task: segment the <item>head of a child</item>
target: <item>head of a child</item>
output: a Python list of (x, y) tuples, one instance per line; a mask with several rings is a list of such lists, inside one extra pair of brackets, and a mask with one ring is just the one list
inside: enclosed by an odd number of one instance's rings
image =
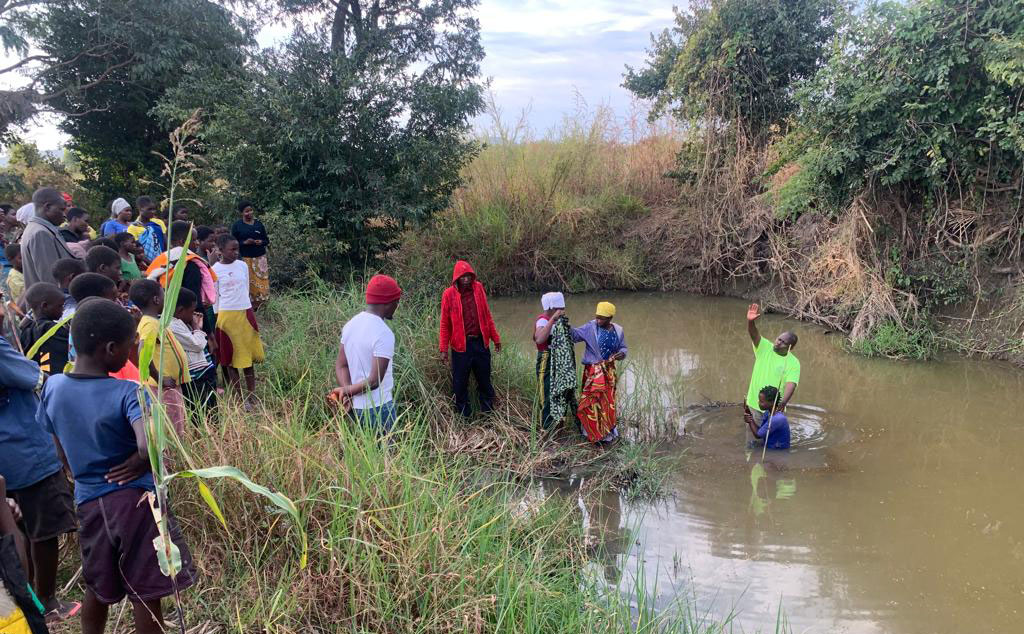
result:
[(56, 285), (46, 282), (37, 282), (27, 289), (25, 296), (26, 303), (32, 310), (37, 319), (56, 321), (60, 319), (63, 312), (64, 294)]
[(52, 268), (51, 273), (58, 287), (64, 290), (68, 290), (73, 279), (87, 271), (86, 265), (84, 261), (76, 258), (65, 258), (57, 261)]
[(181, 320), (187, 324), (191, 323), (197, 306), (197, 298), (194, 292), (185, 288), (181, 288), (178, 295), (174, 317)]
[(184, 205), (175, 205), (174, 211), (172, 217), (174, 221), (183, 221), (188, 222), (190, 217), (190, 211), (188, 207)]
[(114, 302), (104, 298), (90, 298), (79, 305), (72, 321), (71, 334), (79, 360), (93, 365), (106, 372), (117, 372), (124, 367), (136, 342), (136, 329), (134, 320), (128, 312)]
[[(183, 247), (191, 232), (191, 223), (186, 221), (176, 221), (171, 224), (170, 233), (170, 243), (172, 247)], [(195, 242), (194, 239), (190, 241), (190, 247), (194, 246)]]
[(216, 235), (214, 230), (207, 226), (198, 226), (196, 229), (196, 234), (195, 238), (197, 243), (197, 250), (203, 253), (207, 253), (216, 246)]
[(230, 232), (227, 226), (223, 225), (219, 225), (214, 228), (215, 237), (219, 239), (220, 236), (224, 235), (228, 235)]
[(116, 286), (113, 280), (103, 274), (92, 272), (88, 272), (75, 277), (72, 281), (69, 290), (70, 294), (77, 304), (88, 298), (97, 297), (110, 300), (116, 300), (117, 296)]
[(91, 248), (97, 246), (105, 246), (112, 249), (116, 251), (118, 250), (118, 246), (114, 239), (109, 237), (101, 237), (96, 239), (89, 242), (88, 246)]
[(115, 235), (113, 239), (118, 248), (119, 255), (127, 257), (135, 253), (136, 242), (134, 237), (131, 233), (125, 232), (120, 232)]
[(80, 237), (83, 238), (87, 237), (89, 226), (89, 216), (87, 211), (79, 207), (72, 207), (66, 211), (66, 218), (68, 229)]
[(239, 243), (233, 236), (227, 234), (220, 236), (217, 240), (217, 245), (221, 253), (221, 262), (224, 264), (230, 264), (237, 260), (239, 256)]
[(763, 411), (772, 411), (778, 409), (779, 399), (779, 390), (773, 386), (765, 386), (760, 391), (758, 395), (759, 405), (759, 409)]
[(151, 221), (157, 213), (158, 209), (154, 200), (148, 196), (139, 196), (136, 200), (136, 208), (139, 213), (139, 221), (145, 223)]
[(4, 249), (4, 253), (5, 257), (14, 269), (22, 273), (23, 267), (21, 252), (21, 245), (18, 243), (10, 243)]
[(132, 283), (129, 290), (129, 298), (140, 310), (144, 315), (155, 317), (160, 315), (163, 309), (164, 301), (164, 290), (158, 282), (148, 279), (139, 279)]
[(87, 253), (85, 261), (89, 272), (97, 273), (105, 276), (111, 279), (115, 284), (120, 282), (122, 278), (121, 265), (121, 260), (118, 251), (106, 246), (101, 245), (90, 248)]

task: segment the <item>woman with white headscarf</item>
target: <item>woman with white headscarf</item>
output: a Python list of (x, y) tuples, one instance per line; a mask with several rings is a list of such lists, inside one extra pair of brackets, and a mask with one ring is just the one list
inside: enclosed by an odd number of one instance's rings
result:
[(126, 232), (131, 221), (132, 215), (132, 209), (128, 202), (123, 198), (118, 198), (111, 203), (111, 217), (103, 223), (100, 229), (100, 235), (104, 237), (112, 237), (119, 233)]
[(562, 293), (553, 292), (542, 295), (542, 307), (545, 311), (535, 319), (534, 341), (538, 351), (537, 360), (538, 393), (541, 410), (541, 421), (543, 429), (548, 429), (560, 422), (567, 412), (575, 415), (577, 408), (575, 395), (576, 387), (576, 374), (575, 353), (568, 319), (564, 316), (565, 301)]

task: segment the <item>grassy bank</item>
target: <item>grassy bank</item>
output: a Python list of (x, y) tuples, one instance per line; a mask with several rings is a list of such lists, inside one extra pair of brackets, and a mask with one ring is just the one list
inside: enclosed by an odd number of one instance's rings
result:
[[(398, 340), (396, 383), (402, 415), (392, 444), (387, 445), (324, 408), (340, 327), (362, 305), (357, 290), (320, 287), (304, 293), (273, 298), (260, 319), (269, 359), (258, 371), (261, 408), (252, 414), (225, 402), (219, 422), (194, 431), (188, 443), (198, 465), (236, 465), (255, 480), (291, 497), (299, 507), (309, 538), (309, 566), (300, 570), (293, 524), (239, 487), (225, 482), (210, 482), (230, 527), (225, 532), (191, 484), (172, 484), (172, 501), (201, 573), (201, 583), (185, 594), (185, 619), (194, 632), (626, 632), (720, 632), (724, 629), (681, 601), (677, 608), (656, 615), (640, 580), (623, 596), (588, 575), (583, 519), (575, 500), (523, 496), (531, 475), (589, 471), (594, 486), (624, 486), (641, 495), (657, 492), (657, 475), (643, 443), (623, 443), (612, 452), (591, 448), (569, 430), (544, 438), (532, 428), (531, 359), (513, 349), (496, 357), (495, 377), (501, 404), (495, 416), (468, 424), (452, 416), (442, 367), (433, 350), (435, 340), (434, 302), (406, 297), (393, 324)], [(627, 421), (648, 416), (640, 397), (623, 404)], [(653, 439), (658, 429), (627, 423), (633, 436)], [(123, 613), (116, 631), (124, 631), (131, 619)]]
[[(965, 353), (1024, 360), (1019, 329), (1024, 321), (1024, 288), (1018, 265), (998, 243), (960, 244), (929, 239), (908, 223), (907, 205), (880, 191), (857, 198), (849, 207), (819, 213), (792, 192), (807, 190), (809, 174), (785, 159), (785, 138), (754, 142), (740, 134), (696, 140), (678, 132), (621, 126), (606, 112), (577, 120), (546, 140), (519, 139), (500, 134), (465, 171), (466, 182), (451, 207), (429, 225), (409, 231), (393, 262), (404, 278), (448, 280), (454, 258), (468, 259), (495, 295), (558, 289), (577, 292), (599, 289), (676, 290), (750, 297), (775, 310), (846, 333), (852, 350), (868, 355), (927, 358), (943, 348)], [(1011, 201), (988, 197), (989, 209), (973, 204), (945, 214), (966, 227), (979, 225), (982, 218), (997, 218), (1004, 232), (1015, 233)]]

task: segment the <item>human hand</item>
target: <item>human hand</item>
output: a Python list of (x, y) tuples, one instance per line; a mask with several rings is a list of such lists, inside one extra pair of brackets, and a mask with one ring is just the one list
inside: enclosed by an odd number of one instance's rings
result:
[(556, 309), (556, 310), (552, 315), (550, 321), (554, 322), (561, 318), (565, 314), (563, 309)]
[(193, 330), (202, 330), (203, 328), (204, 318), (203, 314), (199, 312), (194, 312), (192, 320), (192, 324)]
[(252, 238), (251, 238), (244, 240), (243, 244), (246, 245), (253, 245), (258, 243), (258, 241)]
[(140, 477), (150, 471), (151, 466), (148, 457), (145, 458), (139, 455), (138, 452), (133, 452), (131, 456), (121, 464), (114, 467), (106, 474), (105, 478), (108, 483), (115, 483), (119, 485), (124, 485)]
[(16, 523), (21, 522), (22, 518), (22, 514), (21, 510), (19, 506), (15, 500), (11, 498), (6, 498), (6, 502), (9, 508)]
[(620, 351), (616, 353), (616, 354), (612, 356), (612, 360), (618, 361), (622, 360), (626, 357), (625, 353)]
[(495, 350), (496, 353), (500, 353), (502, 349), (502, 345), (501, 343), (496, 341), (494, 344)]
[(339, 387), (333, 389), (327, 396), (327, 404), (330, 409), (335, 410), (340, 409), (345, 413), (350, 412), (352, 405), (351, 397), (345, 393), (345, 388)]
[(759, 305), (757, 303), (753, 303), (748, 307), (747, 316), (748, 321), (754, 321), (761, 316), (760, 311)]
[(444, 351), (440, 353), (442, 363), (447, 366), (450, 362), (449, 353), (447, 350)]

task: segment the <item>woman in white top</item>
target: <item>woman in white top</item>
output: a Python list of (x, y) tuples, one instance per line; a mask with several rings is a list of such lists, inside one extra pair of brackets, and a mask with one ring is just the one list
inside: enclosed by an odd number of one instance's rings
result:
[(215, 335), (217, 343), (218, 361), (225, 369), (228, 379), (228, 385), (241, 390), (240, 371), (245, 377), (244, 395), (247, 406), (251, 406), (255, 398), (255, 377), (253, 364), (264, 361), (265, 355), (249, 295), (249, 268), (239, 257), (239, 245), (237, 240), (228, 234), (218, 238), (218, 246), (221, 252), (221, 259), (211, 267), (217, 277), (217, 300), (213, 308), (217, 316)]

